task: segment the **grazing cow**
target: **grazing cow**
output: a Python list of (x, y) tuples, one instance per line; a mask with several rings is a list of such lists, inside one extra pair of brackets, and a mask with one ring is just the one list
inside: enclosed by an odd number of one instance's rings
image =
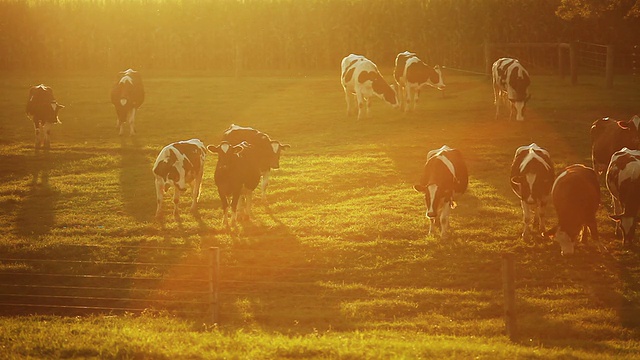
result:
[(450, 210), (455, 208), (454, 194), (461, 194), (466, 191), (468, 183), (468, 173), (466, 165), (460, 151), (445, 145), (439, 149), (429, 151), (420, 182), (420, 183), (414, 186), (415, 190), (424, 194), (427, 211), (426, 216), (430, 221), (429, 236), (434, 232), (434, 225), (441, 228), (441, 236), (444, 240), (448, 235), (449, 229), (449, 220)]
[(562, 254), (574, 254), (574, 245), (577, 241), (578, 234), (582, 231), (581, 241), (586, 242), (587, 237), (586, 230), (587, 226), (595, 243), (600, 248), (596, 219), (596, 212), (600, 203), (600, 189), (597, 175), (593, 169), (580, 164), (575, 164), (567, 167), (557, 176), (552, 188), (552, 196), (558, 219), (558, 225), (549, 231), (550, 237), (559, 242)]
[(614, 207), (614, 215), (609, 216), (616, 221), (616, 234), (622, 233), (624, 246), (631, 246), (635, 235), (636, 222), (638, 221), (638, 213), (640, 210), (640, 150), (632, 150), (624, 148), (613, 154), (606, 175), (606, 185), (612, 196)]
[(527, 146), (522, 146), (517, 149), (511, 167), (511, 188), (521, 201), (523, 213), (523, 222), (524, 226), (522, 235), (525, 240), (531, 235), (531, 231), (529, 227), (534, 213), (539, 226), (539, 234), (543, 233), (545, 229), (545, 211), (551, 195), (551, 188), (555, 178), (554, 171), (554, 165), (548, 152), (534, 143)]
[(436, 65), (434, 68), (430, 68), (427, 64), (418, 58), (415, 53), (405, 51), (397, 55), (393, 74), (397, 87), (398, 96), (401, 109), (405, 111), (414, 110), (421, 90), (425, 85), (431, 86), (442, 91), (445, 87), (440, 67)]
[(364, 116), (369, 117), (370, 97), (377, 96), (395, 108), (399, 107), (397, 95), (395, 89), (386, 82), (378, 70), (377, 66), (373, 62), (361, 55), (350, 54), (344, 58), (341, 63), (341, 83), (345, 93), (345, 97), (347, 104), (347, 115), (351, 115), (351, 103), (354, 94), (356, 98), (358, 107), (358, 121), (362, 118), (364, 109)]
[(629, 149), (638, 149), (640, 142), (640, 118), (636, 115), (627, 121), (617, 121), (606, 117), (596, 120), (592, 125), (590, 131), (592, 146), (592, 160), (594, 169), (600, 174), (606, 171), (612, 156), (615, 152), (625, 147)]
[(162, 209), (163, 195), (172, 185), (175, 189), (173, 198), (174, 206), (174, 217), (179, 221), (179, 211), (178, 207), (180, 194), (187, 190), (187, 184), (191, 185), (192, 197), (191, 211), (196, 212), (204, 170), (204, 163), (206, 155), (206, 149), (203, 143), (198, 139), (191, 139), (191, 140), (176, 142), (166, 146), (161, 150), (157, 158), (153, 167), (153, 172), (155, 176), (157, 203), (156, 218), (163, 219)]
[(290, 148), (290, 145), (280, 143), (279, 141), (273, 140), (266, 134), (250, 127), (244, 127), (233, 124), (223, 133), (222, 140), (228, 142), (232, 145), (237, 145), (243, 142), (246, 142), (251, 145), (251, 151), (248, 151), (244, 156), (249, 157), (248, 161), (251, 161), (259, 170), (262, 178), (261, 187), (262, 200), (266, 202), (266, 190), (268, 183), (271, 169), (278, 169), (281, 151)]
[(492, 67), (492, 71), (494, 98), (494, 103), (496, 106), (496, 120), (500, 112), (500, 104), (509, 104), (510, 110), (509, 119), (513, 118), (514, 108), (516, 113), (516, 120), (520, 121), (524, 121), (524, 108), (530, 97), (528, 90), (531, 81), (527, 70), (520, 64), (518, 60), (510, 58), (501, 58), (494, 62)]
[(232, 212), (231, 221), (231, 226), (235, 226), (238, 219), (238, 206), (242, 199), (246, 200), (246, 205), (244, 209), (246, 215), (251, 215), (251, 198), (253, 190), (256, 188), (260, 180), (260, 169), (254, 164), (252, 152), (259, 152), (259, 150), (245, 141), (233, 146), (229, 141), (223, 141), (217, 146), (211, 145), (207, 146), (208, 151), (218, 154), (218, 160), (214, 176), (215, 183), (218, 189), (218, 193), (222, 204), (223, 214), (223, 226), (229, 227), (227, 210), (230, 202)]
[(52, 125), (61, 123), (58, 117), (58, 110), (65, 108), (55, 100), (51, 87), (42, 84), (31, 87), (29, 91), (29, 96), (26, 107), (26, 113), (28, 118), (33, 121), (35, 130), (35, 146), (36, 150), (42, 146), (46, 149), (50, 149), (50, 136)]
[(135, 135), (135, 116), (137, 109), (141, 106), (144, 101), (145, 95), (144, 88), (140, 74), (136, 70), (128, 69), (119, 73), (122, 75), (114, 85), (111, 92), (111, 101), (115, 107), (117, 115), (117, 125), (119, 128), (119, 135), (123, 135), (125, 123), (129, 123), (129, 131), (130, 135)]

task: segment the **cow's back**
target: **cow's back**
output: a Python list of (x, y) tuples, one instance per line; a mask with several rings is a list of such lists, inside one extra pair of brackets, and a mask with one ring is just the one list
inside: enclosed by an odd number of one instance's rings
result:
[(247, 166), (252, 166), (257, 167), (261, 171), (266, 171), (270, 169), (273, 155), (273, 151), (271, 147), (271, 138), (266, 134), (250, 127), (244, 127), (233, 124), (223, 133), (222, 141), (227, 141), (232, 145), (237, 145), (243, 142), (247, 142), (250, 146), (250, 148), (245, 150), (244, 156), (246, 159)]
[(51, 88), (42, 84), (31, 87), (29, 91), (29, 97), (27, 102), (26, 111), (33, 119), (37, 123), (56, 123), (57, 121), (56, 112), (52, 106), (56, 101)]
[(557, 176), (552, 188), (552, 193), (553, 201), (560, 223), (578, 224), (582, 224), (595, 214), (600, 203), (600, 190), (597, 175), (593, 169), (580, 164), (576, 164), (568, 167)]
[(632, 202), (635, 204), (640, 204), (640, 177), (640, 151), (624, 148), (613, 154), (606, 175), (606, 185), (612, 196), (624, 202)]
[(404, 85), (404, 80), (407, 60), (417, 55), (416, 54), (408, 51), (403, 51), (405, 52), (400, 53), (396, 56), (394, 70), (393, 75), (395, 80), (397, 84)]
[(430, 151), (428, 154), (421, 182), (423, 184), (436, 183), (440, 186), (446, 186), (450, 183), (456, 193), (461, 194), (465, 192), (468, 186), (468, 171), (462, 153), (457, 149), (448, 148), (446, 145), (439, 149)]
[[(522, 146), (517, 149), (514, 156), (511, 167), (511, 179), (529, 172), (541, 177), (539, 180), (542, 180), (548, 183), (548, 187), (545, 192), (548, 194), (551, 190), (551, 186), (554, 180), (554, 164), (548, 152), (534, 143), (527, 146)], [(511, 185), (512, 189), (517, 196), (520, 197), (519, 186), (511, 180)]]
[(615, 152), (625, 147), (632, 149), (637, 149), (639, 141), (638, 133), (636, 125), (633, 121), (626, 122), (620, 122), (606, 117), (595, 120), (591, 127), (590, 132), (592, 147), (592, 159), (594, 166), (598, 172), (604, 171), (612, 156)]

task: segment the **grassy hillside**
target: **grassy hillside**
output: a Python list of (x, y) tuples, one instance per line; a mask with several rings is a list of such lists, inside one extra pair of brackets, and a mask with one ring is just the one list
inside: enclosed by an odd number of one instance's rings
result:
[[(96, 265), (47, 264), (51, 271), (116, 273), (100, 261), (145, 261), (178, 264), (206, 264), (208, 247), (220, 246), (222, 259), (221, 314), (219, 325), (204, 325), (203, 317), (151, 312), (140, 315), (60, 317), (44, 316), (7, 316), (0, 318), (0, 355), (21, 357), (188, 358), (271, 358), (275, 357), (356, 358), (633, 358), (640, 349), (640, 261), (637, 251), (623, 249), (607, 217), (610, 199), (604, 187), (598, 225), (608, 252), (600, 253), (590, 244), (579, 246), (575, 257), (563, 258), (558, 245), (547, 239), (521, 240), (521, 209), (508, 184), (509, 167), (516, 147), (534, 142), (549, 150), (558, 170), (572, 163), (590, 164), (589, 127), (601, 115), (625, 120), (637, 111), (639, 83), (620, 79), (612, 91), (604, 90), (602, 78), (582, 78), (578, 87), (554, 77), (534, 77), (532, 98), (523, 124), (495, 118), (490, 82), (486, 78), (445, 74), (446, 93), (425, 89), (415, 112), (403, 115), (378, 100), (373, 103), (371, 119), (346, 118), (344, 96), (336, 73), (287, 76), (220, 77), (143, 74), (148, 98), (138, 114), (136, 138), (117, 137), (114, 111), (108, 98), (112, 75), (36, 76), (6, 75), (0, 81), (0, 180), (0, 258), (92, 260)], [(167, 223), (154, 222), (155, 196), (151, 166), (160, 148), (174, 141), (200, 137), (206, 144), (215, 144), (230, 123), (255, 127), (292, 146), (281, 157), (281, 169), (273, 173), (266, 203), (257, 200), (253, 220), (230, 232), (221, 226), (222, 215), (213, 176), (217, 156), (208, 156), (198, 217), (188, 213), (189, 196), (181, 197), (182, 223), (176, 223), (169, 214), (172, 204), (166, 197)], [(453, 237), (446, 241), (427, 235), (423, 198), (411, 188), (418, 178), (428, 151), (446, 144), (463, 151), (470, 173), (470, 188), (452, 212)], [(51, 152), (34, 153), (32, 126), (23, 114), (28, 86), (42, 82), (52, 86), (58, 101), (68, 107), (59, 115), (63, 123), (54, 129)], [(504, 333), (500, 261), (502, 252), (515, 253), (519, 341), (510, 344)], [(0, 272), (41, 272), (48, 269), (28, 262), (1, 262)], [(170, 278), (177, 270), (167, 267), (128, 269), (128, 274), (152, 273)], [(174, 250), (146, 250), (152, 246), (170, 247)], [(1, 283), (11, 283), (11, 276), (2, 276)], [(552, 211), (550, 225), (557, 223)]]

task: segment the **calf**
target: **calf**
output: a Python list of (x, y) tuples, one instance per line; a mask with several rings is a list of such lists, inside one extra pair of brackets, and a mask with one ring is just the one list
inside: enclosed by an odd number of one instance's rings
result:
[(548, 152), (534, 143), (527, 146), (522, 146), (517, 149), (511, 166), (511, 188), (521, 201), (523, 213), (523, 239), (527, 239), (531, 234), (529, 227), (534, 214), (539, 226), (539, 234), (543, 233), (545, 229), (545, 210), (550, 198), (552, 185), (554, 181), (554, 165)]
[(261, 188), (262, 200), (266, 202), (266, 190), (270, 175), (271, 169), (278, 169), (281, 151), (291, 147), (287, 144), (283, 144), (276, 140), (272, 140), (268, 135), (258, 130), (248, 127), (244, 127), (232, 124), (223, 134), (222, 140), (228, 142), (232, 145), (237, 145), (243, 142), (246, 142), (251, 145), (251, 151), (247, 151), (244, 156), (249, 158), (247, 161), (251, 162), (259, 169), (261, 178)]
[(344, 58), (341, 63), (341, 83), (344, 90), (347, 107), (347, 115), (351, 115), (351, 103), (354, 94), (356, 98), (358, 107), (358, 121), (362, 118), (364, 109), (364, 116), (369, 117), (370, 98), (375, 95), (396, 108), (398, 107), (398, 100), (396, 92), (384, 79), (373, 62), (361, 55), (350, 54)]
[(591, 152), (594, 170), (600, 174), (606, 171), (612, 156), (615, 152), (625, 147), (629, 149), (638, 149), (640, 142), (640, 118), (636, 115), (627, 121), (617, 121), (606, 117), (596, 120), (592, 125), (590, 131), (592, 146)]
[(559, 242), (562, 254), (573, 254), (578, 235), (582, 231), (581, 239), (584, 243), (587, 238), (586, 230), (587, 226), (595, 243), (600, 247), (596, 218), (596, 212), (600, 203), (600, 191), (597, 175), (593, 169), (580, 164), (575, 164), (567, 167), (557, 177), (552, 188), (552, 196), (558, 219), (558, 225), (549, 231), (550, 237)]
[(26, 107), (26, 113), (28, 118), (33, 121), (35, 132), (35, 147), (37, 151), (42, 146), (46, 149), (50, 149), (50, 142), (51, 130), (54, 124), (59, 124), (61, 123), (58, 117), (59, 110), (65, 108), (55, 100), (51, 87), (41, 84), (36, 86), (31, 87), (29, 91), (29, 96)]
[(616, 223), (616, 235), (622, 234), (624, 246), (631, 246), (634, 240), (636, 224), (638, 220), (638, 213), (640, 210), (640, 151), (624, 148), (613, 154), (606, 175), (606, 185), (612, 196), (614, 207), (614, 215), (609, 215)]
[(500, 112), (500, 104), (509, 104), (510, 110), (509, 119), (513, 118), (514, 109), (516, 114), (516, 120), (520, 121), (524, 121), (524, 109), (526, 104), (530, 97), (528, 90), (531, 81), (527, 70), (520, 64), (518, 60), (510, 58), (501, 58), (494, 62), (492, 68), (494, 103), (496, 106), (496, 120)]
[(215, 183), (218, 189), (218, 193), (222, 204), (223, 214), (223, 226), (229, 227), (227, 210), (230, 202), (232, 212), (231, 221), (231, 225), (234, 227), (238, 219), (238, 205), (243, 197), (246, 201), (245, 211), (249, 216), (251, 212), (251, 196), (252, 192), (257, 186), (260, 180), (260, 171), (253, 160), (251, 152), (256, 151), (253, 146), (245, 142), (235, 145), (227, 141), (223, 141), (217, 146), (211, 145), (207, 146), (208, 151), (218, 154), (218, 160), (214, 176)]
[(417, 57), (415, 53), (405, 51), (397, 55), (393, 74), (397, 87), (398, 96), (401, 109), (405, 111), (411, 110), (415, 110), (415, 106), (419, 96), (420, 90), (426, 85), (442, 90), (445, 88), (441, 70), (439, 66), (432, 68)]
[(179, 221), (179, 211), (178, 207), (180, 194), (186, 191), (187, 184), (191, 185), (192, 195), (192, 199), (191, 212), (197, 211), (197, 202), (199, 198), (204, 170), (204, 163), (206, 155), (206, 149), (203, 143), (197, 139), (190, 139), (192, 140), (176, 142), (166, 146), (161, 150), (153, 166), (153, 172), (155, 176), (156, 193), (157, 201), (156, 218), (163, 219), (162, 209), (163, 195), (172, 185), (175, 189), (173, 198), (174, 206), (174, 217)]
[(429, 235), (433, 234), (434, 226), (441, 228), (441, 236), (444, 240), (448, 235), (449, 229), (449, 220), (450, 210), (456, 207), (454, 199), (454, 194), (461, 194), (466, 191), (468, 183), (468, 172), (464, 160), (460, 151), (445, 145), (439, 149), (429, 151), (420, 182), (414, 186), (415, 190), (424, 194), (425, 202), (427, 210), (425, 215), (430, 221)]
[(128, 69), (119, 73), (122, 75), (114, 85), (111, 92), (111, 101), (115, 107), (117, 115), (117, 126), (119, 129), (119, 135), (123, 135), (125, 123), (129, 123), (129, 131), (130, 135), (135, 135), (135, 114), (144, 101), (145, 95), (144, 87), (140, 75), (136, 70)]

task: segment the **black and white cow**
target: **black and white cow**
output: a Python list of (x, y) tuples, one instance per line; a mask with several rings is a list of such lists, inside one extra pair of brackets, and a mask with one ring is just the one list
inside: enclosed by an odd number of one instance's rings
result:
[(634, 240), (636, 224), (638, 220), (638, 214), (640, 210), (640, 150), (632, 150), (624, 148), (613, 154), (606, 175), (606, 185), (612, 196), (614, 207), (614, 214), (609, 216), (616, 222), (616, 234), (622, 233), (624, 246), (631, 246)]
[(191, 211), (196, 212), (204, 170), (204, 165), (206, 154), (206, 149), (203, 143), (198, 139), (192, 139), (190, 140), (176, 142), (166, 146), (161, 150), (153, 166), (153, 172), (155, 176), (155, 180), (157, 203), (156, 218), (163, 219), (162, 206), (164, 193), (169, 190), (170, 187), (174, 186), (174, 194), (173, 198), (174, 206), (174, 217), (179, 221), (179, 196), (187, 190), (187, 185), (191, 185), (192, 197)]
[(143, 104), (145, 97), (145, 93), (144, 88), (140, 74), (136, 70), (128, 69), (119, 73), (121, 76), (114, 85), (111, 92), (111, 101), (115, 107), (117, 115), (117, 126), (119, 129), (119, 135), (123, 135), (125, 124), (129, 123), (129, 131), (130, 135), (135, 135), (135, 116), (138, 108)]
[(606, 117), (598, 119), (593, 122), (590, 131), (592, 146), (592, 157), (593, 167), (599, 175), (606, 171), (612, 156), (615, 152), (625, 147), (631, 149), (638, 149), (640, 146), (640, 118), (636, 115), (629, 120), (625, 121), (617, 121)]
[(396, 86), (401, 109), (405, 111), (415, 110), (415, 106), (422, 88), (427, 85), (442, 90), (445, 88), (442, 75), (442, 71), (438, 65), (432, 68), (417, 57), (415, 53), (405, 51), (397, 55), (395, 61), (395, 65), (393, 74), (397, 87)]
[(384, 79), (376, 66), (372, 61), (361, 55), (350, 54), (344, 58), (341, 63), (341, 83), (345, 93), (345, 98), (347, 105), (347, 115), (351, 114), (353, 95), (357, 98), (358, 114), (358, 121), (364, 116), (369, 117), (370, 98), (375, 95), (396, 108), (399, 106), (397, 95), (395, 89), (388, 84)]
[(36, 86), (31, 87), (29, 91), (29, 95), (26, 107), (26, 113), (28, 118), (33, 121), (35, 132), (35, 146), (36, 150), (42, 146), (46, 149), (50, 149), (50, 138), (53, 125), (61, 123), (58, 117), (59, 110), (65, 107), (58, 103), (54, 97), (51, 87), (41, 84)]
[(239, 126), (235, 124), (231, 124), (229, 128), (223, 134), (222, 140), (228, 142), (232, 145), (236, 145), (245, 142), (251, 145), (251, 151), (247, 151), (244, 156), (248, 157), (248, 161), (252, 162), (259, 169), (261, 176), (261, 188), (262, 200), (266, 202), (266, 189), (269, 181), (271, 169), (279, 169), (279, 161), (282, 150), (290, 148), (290, 144), (283, 144), (276, 140), (271, 139), (269, 135), (253, 128)]
[(218, 160), (214, 176), (215, 183), (218, 189), (218, 193), (222, 204), (223, 214), (223, 226), (229, 227), (228, 216), (228, 209), (230, 204), (231, 210), (231, 226), (235, 226), (238, 219), (238, 208), (244, 198), (246, 204), (243, 210), (246, 215), (251, 216), (251, 195), (253, 191), (257, 186), (260, 180), (260, 170), (253, 160), (254, 158), (251, 153), (257, 151), (253, 146), (245, 142), (234, 145), (227, 141), (223, 141), (218, 145), (208, 145), (207, 150), (218, 155)]
[(529, 225), (533, 219), (537, 220), (539, 227), (539, 235), (545, 231), (545, 212), (551, 196), (551, 189), (555, 178), (554, 169), (554, 165), (547, 150), (540, 147), (537, 144), (533, 143), (527, 146), (522, 146), (517, 149), (511, 167), (511, 188), (521, 201), (523, 213), (523, 229), (522, 236), (524, 240), (531, 236), (531, 231)]
[(528, 90), (531, 82), (529, 75), (526, 69), (522, 66), (518, 60), (510, 58), (501, 58), (494, 62), (492, 67), (492, 71), (494, 98), (494, 103), (496, 106), (496, 120), (500, 112), (501, 103), (509, 106), (510, 110), (509, 120), (513, 118), (514, 109), (516, 114), (516, 120), (520, 121), (524, 121), (524, 109), (526, 104), (530, 97)]
[(468, 185), (468, 173), (466, 165), (460, 151), (445, 145), (439, 149), (428, 151), (427, 158), (419, 184), (413, 186), (415, 190), (424, 194), (427, 211), (426, 216), (430, 221), (429, 236), (434, 232), (434, 225), (441, 228), (441, 236), (444, 240), (448, 235), (449, 229), (449, 220), (450, 210), (456, 207), (456, 203), (453, 195), (465, 193)]
[(552, 197), (558, 220), (558, 225), (551, 229), (548, 233), (552, 239), (559, 242), (562, 254), (573, 254), (578, 235), (582, 232), (581, 241), (586, 243), (588, 229), (594, 242), (601, 250), (597, 226), (596, 213), (600, 203), (600, 189), (597, 174), (593, 169), (580, 164), (575, 164), (567, 167), (558, 175), (552, 187)]

